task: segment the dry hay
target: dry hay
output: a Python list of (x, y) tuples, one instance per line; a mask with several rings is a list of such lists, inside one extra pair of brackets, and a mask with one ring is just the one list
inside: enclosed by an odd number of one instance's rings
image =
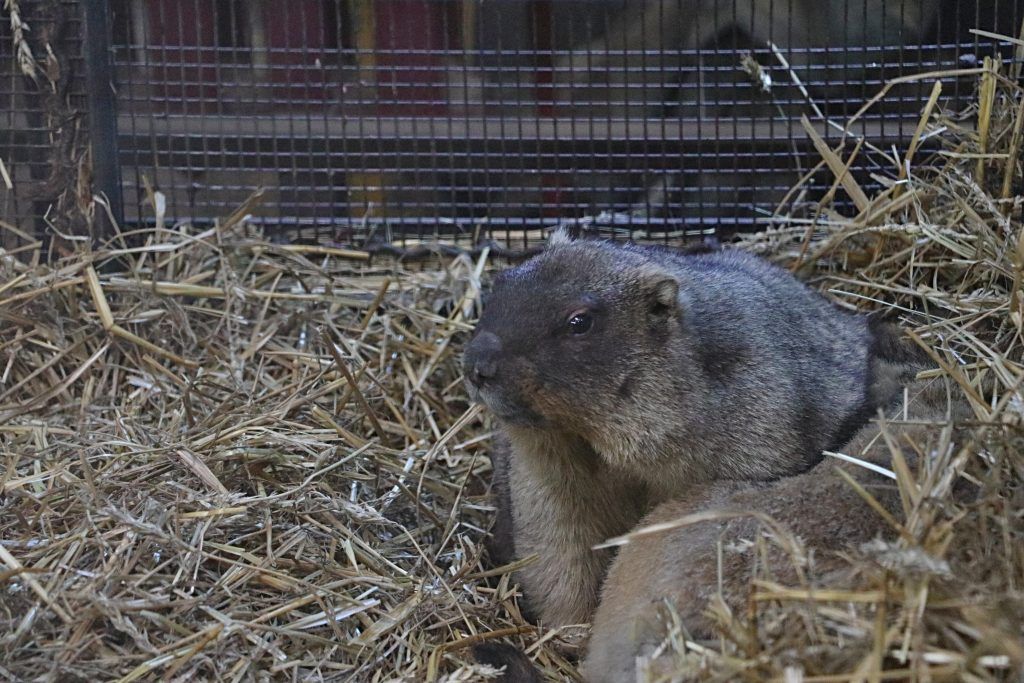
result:
[[(491, 264), (459, 257), (425, 269), (370, 263), (332, 249), (278, 246), (261, 239), (237, 213), (212, 230), (200, 233), (187, 226), (149, 231), (40, 266), (28, 251), (0, 262), (0, 675), (15, 680), (479, 680), (487, 672), (469, 662), (468, 645), (488, 638), (522, 644), (552, 677), (569, 679), (578, 632), (535, 630), (520, 617), (510, 575), (487, 565), (482, 541), (492, 515), (487, 496), (486, 421), (461, 390), (458, 354)], [(990, 123), (983, 139), (955, 117), (929, 105), (919, 134), (943, 147), (919, 163), (909, 151), (879, 173), (896, 180), (852, 221), (834, 216), (825, 203), (817, 220), (748, 237), (743, 245), (797, 268), (852, 307), (897, 309), (972, 402), (978, 421), (957, 465), (983, 485), (979, 501), (962, 508), (915, 489), (903, 536), (881, 564), (852, 553), (862, 593), (822, 594), (812, 606), (766, 580), (749, 615), (721, 615), (722, 639), (696, 644), (675, 628), (665, 646), (678, 654), (681, 669), (711, 680), (983, 680), (1018, 677), (1024, 667), (1024, 520), (1022, 516), (1022, 328), (1021, 125), (1024, 94), (1013, 79), (991, 74), (982, 78), (981, 113)], [(856, 140), (822, 153), (840, 171)], [(856, 196), (855, 181), (842, 179), (836, 189)]]
[[(906, 503), (897, 541), (850, 550), (859, 592), (816, 590), (812, 601), (806, 590), (776, 586), (767, 575), (757, 578), (749, 615), (717, 614), (724, 640), (712, 651), (686, 645), (677, 632), (671, 644), (681, 671), (698, 671), (718, 680), (774, 678), (813, 681), (944, 680), (1019, 680), (1024, 674), (1024, 557), (1024, 455), (1024, 302), (1021, 291), (1024, 271), (1024, 159), (1021, 154), (1024, 96), (1019, 71), (1003, 74), (989, 61), (980, 79), (978, 107), (956, 114), (939, 111), (940, 86), (935, 86), (911, 145), (897, 157), (873, 149), (886, 189), (861, 205), (855, 220), (835, 216), (824, 202), (817, 219), (748, 237), (742, 244), (801, 272), (849, 307), (895, 311), (937, 365), (923, 376), (950, 376), (974, 414), (965, 442), (953, 444), (947, 477), (919, 473), (917, 479), (899, 482)], [(949, 493), (949, 475), (962, 476), (979, 486), (977, 499), (966, 505), (955, 505)], [(842, 150), (823, 150), (828, 166), (840, 170), (836, 184), (856, 197), (855, 181), (840, 174), (846, 162)], [(911, 444), (921, 453), (942, 453), (949, 435), (941, 423), (929, 443)], [(920, 164), (913, 160), (918, 141), (930, 136), (941, 147)], [(857, 154), (857, 140), (848, 140), (844, 155)]]
[(452, 672), (459, 639), (508, 626), (496, 617), (496, 604), (512, 592), (507, 579), (490, 588), (480, 576), (481, 540), (490, 518), (483, 481), (488, 471), (479, 412), (465, 400), (453, 341), (470, 328), (463, 318), (478, 290), (480, 266), (464, 258), (421, 272), (368, 265), (269, 244), (247, 236), (243, 225), (233, 222), (201, 234), (185, 228), (145, 234), (145, 246), (109, 250), (120, 262), (77, 256), (33, 268), (5, 258), (0, 311), (1, 318), (0, 472), (3, 586), (0, 674), (19, 680), (55, 676), (63, 680), (149, 677), (243, 679), (259, 674), (274, 677), (426, 678), (428, 671)]

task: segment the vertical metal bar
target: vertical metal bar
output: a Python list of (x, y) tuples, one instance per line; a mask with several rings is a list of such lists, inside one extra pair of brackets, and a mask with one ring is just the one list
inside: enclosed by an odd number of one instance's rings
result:
[[(736, 181), (740, 178), (740, 157), (744, 152), (744, 146), (741, 142), (741, 124), (742, 91), (734, 80), (730, 85), (731, 105), (731, 130), (732, 140), (730, 153), (732, 157), (732, 177), (727, 181), (733, 185), (731, 205), (729, 209), (730, 219), (730, 227), (734, 230), (738, 229), (738, 220), (742, 212), (744, 219), (749, 216), (749, 207), (742, 204), (741, 183)], [(732, 14), (730, 19), (731, 33), (731, 55), (739, 55), (739, 35), (740, 25), (737, 4), (737, 0), (732, 1)], [(717, 227), (716, 235), (721, 233), (721, 228)], [(716, 85), (720, 78), (716, 75)]]
[[(627, 49), (635, 46), (639, 51), (639, 70), (634, 72), (639, 74), (638, 83), (631, 83), (629, 74), (626, 78), (627, 104), (625, 110), (627, 114), (627, 122), (624, 148), (626, 152), (624, 179), (623, 185), (630, 196), (634, 193), (634, 175), (639, 178), (643, 189), (643, 204), (645, 215), (644, 228), (646, 237), (650, 236), (651, 215), (650, 194), (647, 190), (650, 180), (650, 161), (648, 157), (649, 151), (647, 144), (650, 140), (648, 125), (649, 111), (649, 81), (650, 77), (647, 53), (649, 47), (647, 31), (647, 14), (648, 4), (643, 4), (640, 9), (640, 43), (636, 46), (626, 45)], [(634, 141), (631, 137), (629, 121), (638, 115), (642, 126), (642, 139), (641, 146), (644, 151), (640, 167), (635, 174), (632, 165)], [(630, 218), (628, 227), (630, 240), (635, 238), (637, 228), (632, 209), (636, 206), (635, 202), (632, 206), (626, 205)], [(634, 107), (631, 113), (630, 106), (632, 100), (631, 89), (638, 89), (639, 107)]]
[[(494, 61), (487, 64), (497, 67), (495, 79), (499, 86), (499, 103), (507, 97), (509, 83), (506, 79), (510, 70), (514, 73), (515, 77), (512, 87), (511, 101), (515, 103), (515, 116), (517, 148), (514, 152), (507, 151), (506, 143), (510, 141), (503, 116), (503, 103), (496, 106), (488, 104), (487, 98), (483, 98), (482, 118), (485, 123), (493, 111), (498, 113), (499, 128), (497, 140), (499, 145), (501, 180), (498, 192), (491, 193), (495, 182), (490, 169), (491, 148), (486, 139), (480, 144), (483, 183), (482, 192), (483, 202), (481, 213), (488, 218), (490, 213), (488, 205), (490, 197), (497, 195), (507, 204), (511, 204), (510, 199), (514, 193), (509, 183), (509, 175), (512, 159), (517, 159), (519, 163), (519, 178), (522, 185), (521, 192), (533, 192), (525, 180), (526, 176), (523, 125), (524, 119), (535, 111), (535, 100), (525, 101), (521, 84), (521, 68), (523, 58), (520, 51), (513, 47), (509, 49), (512, 63), (511, 67), (506, 67), (505, 55), (506, 49), (503, 41), (504, 31), (497, 31), (495, 35), (495, 48)], [(505, 246), (511, 246), (511, 227), (514, 217), (509, 211), (509, 216), (503, 220)], [(475, 198), (473, 177), (476, 173), (470, 172), (466, 176), (475, 211), (479, 202)], [(525, 21), (530, 39), (521, 52), (528, 51), (532, 41), (532, 22)], [(526, 235), (526, 216), (528, 212), (524, 210), (518, 214), (524, 235)], [(488, 224), (488, 238), (494, 239), (493, 227)], [(490, 136), (485, 127), (485, 138)], [(514, 37), (511, 42), (514, 47), (516, 42)], [(522, 17), (527, 16), (524, 8)]]
[[(280, 150), (275, 145), (275, 159), (281, 174), (287, 176), (287, 195), (290, 199), (288, 211), (290, 215), (285, 215), (283, 206), (278, 217), (281, 223), (290, 218), (295, 229), (291, 231), (291, 239), (297, 240), (302, 238), (301, 219), (304, 191), (299, 169), (298, 148), (296, 143), (301, 131), (297, 129), (297, 118), (293, 113), (296, 109), (292, 93), (294, 86), (292, 79), (291, 64), (294, 36), (294, 30), (290, 12), (298, 11), (301, 15), (301, 3), (281, 3), (279, 19), (282, 26), (286, 27), (281, 36), (284, 45), (270, 43), (270, 50), (281, 53), (279, 59), (274, 61), (272, 53), (267, 55), (271, 61), (272, 81), (273, 85), (271, 89), (272, 111), (276, 113), (286, 113), (288, 122), (287, 149)], [(289, 230), (283, 229), (279, 233), (283, 237), (289, 234)]]
[[(376, 9), (378, 20), (382, 11), (386, 11), (386, 29), (381, 21), (377, 24), (378, 30), (387, 32), (384, 42), (386, 56), (384, 70), (378, 71), (378, 77), (384, 81), (383, 86), (387, 91), (382, 94), (381, 87), (377, 88), (378, 107), (375, 121), (378, 132), (376, 139), (378, 154), (383, 161), (388, 158), (388, 166), (394, 165), (383, 177), (383, 185), (387, 188), (383, 214), (387, 219), (398, 218), (384, 222), (386, 241), (394, 242), (393, 225), (400, 225), (402, 232), (402, 247), (407, 244), (405, 223), (402, 219), (407, 212), (407, 192), (403, 180), (400, 144), (385, 144), (384, 137), (380, 132), (387, 110), (392, 112), (391, 120), (396, 131), (401, 130), (401, 118), (409, 109), (409, 102), (413, 97), (411, 83), (402, 84), (402, 78), (411, 78), (412, 72), (403, 54), (409, 45), (401, 41), (408, 36), (399, 36), (396, 25), (396, 15), (404, 7), (394, 0), (390, 0), (391, 7), (385, 10), (378, 5)], [(423, 240), (423, 224), (416, 222), (416, 239)], [(381, 32), (376, 37), (381, 39)]]
[[(455, 243), (459, 245), (463, 215), (473, 217), (472, 195), (467, 197), (465, 213), (459, 205), (459, 198), (456, 188), (455, 158), (456, 154), (453, 128), (456, 117), (461, 116), (465, 118), (469, 116), (469, 102), (468, 73), (472, 66), (471, 46), (475, 44), (476, 35), (472, 35), (476, 3), (461, 0), (458, 7), (461, 17), (458, 27), (459, 34), (457, 44), (461, 53), (458, 57), (454, 57), (452, 42), (452, 29), (449, 25), (449, 13), (441, 11), (441, 49), (444, 54), (453, 54), (452, 62), (452, 73), (448, 75), (451, 83), (455, 84), (458, 72), (462, 73), (463, 91), (463, 101), (457, 102), (450, 94), (445, 122), (447, 127), (443, 135), (435, 138), (439, 142), (445, 142), (447, 149), (447, 163), (446, 176), (441, 173), (439, 159), (435, 164), (437, 168), (434, 177), (434, 187), (432, 194), (438, 205), (445, 199), (450, 202), (446, 212), (455, 219)], [(439, 206), (434, 215), (436, 219), (442, 212)], [(440, 222), (438, 217), (437, 228), (440, 232)], [(442, 146), (437, 145), (439, 155)], [(442, 194), (446, 194), (447, 198), (442, 198)]]
[[(334, 84), (336, 88), (338, 109), (341, 119), (341, 131), (331, 131), (331, 138), (340, 138), (340, 168), (336, 171), (329, 167), (328, 171), (331, 176), (340, 178), (343, 190), (344, 214), (347, 220), (342, 223), (343, 227), (336, 227), (334, 239), (347, 243), (355, 243), (352, 230), (354, 213), (351, 186), (353, 178), (348, 172), (350, 165), (349, 138), (345, 126), (347, 118), (346, 101), (349, 97), (347, 91), (357, 92), (356, 85), (358, 80), (355, 74), (356, 53), (353, 40), (354, 36), (351, 9), (345, 0), (334, 0), (336, 11), (335, 31), (337, 47), (336, 61), (332, 61), (339, 82)], [(328, 107), (323, 106), (326, 131)], [(357, 115), (361, 116), (361, 110), (358, 104), (353, 108)], [(337, 216), (332, 208), (331, 216)]]
[[(655, 208), (659, 217), (665, 221), (659, 225), (662, 235), (662, 241), (668, 242), (672, 216), (671, 205), (670, 183), (681, 182), (679, 178), (669, 175), (668, 148), (666, 127), (670, 109), (669, 101), (673, 87), (669, 81), (668, 74), (673, 72), (678, 83), (679, 70), (670, 70), (666, 67), (665, 52), (670, 49), (679, 50), (681, 42), (678, 38), (673, 42), (666, 43), (666, 35), (670, 35), (665, 30), (665, 6), (669, 0), (662, 0), (658, 4), (658, 25), (660, 29), (657, 43), (659, 76), (658, 80), (657, 101), (660, 124), (659, 136), (660, 152), (656, 172), (656, 182), (660, 184), (660, 191), (656, 196), (660, 197), (660, 205)], [(648, 215), (648, 223), (652, 216)], [(677, 57), (675, 64), (680, 61)], [(656, 154), (652, 149), (652, 155)]]
[[(149, 20), (148, 3), (142, 0), (132, 0), (128, 7), (130, 24), (129, 45), (126, 52), (127, 62), (122, 72), (122, 108), (127, 102), (127, 109), (131, 114), (128, 134), (132, 140), (125, 153), (130, 155), (129, 172), (132, 181), (128, 183), (128, 219), (138, 224), (143, 222), (142, 202), (144, 195), (144, 167), (142, 159), (145, 150), (140, 142), (144, 136), (141, 130), (139, 113), (140, 109), (145, 112), (145, 118), (152, 125), (151, 112), (140, 103), (150, 102), (155, 93), (152, 87), (156, 77), (150, 67)], [(156, 181), (151, 172), (150, 179)]]
[[(376, 115), (380, 111), (377, 66), (377, 20), (373, 0), (348, 0), (356, 67), (356, 76), (352, 91), (356, 96), (358, 155), (351, 167), (347, 165), (346, 180), (350, 210), (350, 219), (366, 222), (382, 214), (385, 195), (382, 171), (383, 167), (383, 158), (379, 148), (376, 152), (367, 149), (367, 137), (364, 122), (370, 112)], [(378, 170), (366, 170), (367, 164)], [(365, 239), (372, 231), (360, 236)], [(378, 122), (375, 127), (379, 134), (380, 127)]]
[[(594, 26), (595, 22), (607, 28), (607, 15), (610, 10), (606, 5), (596, 17), (593, 13), (586, 14), (586, 32), (584, 40), (586, 65), (583, 75), (577, 75), (574, 71), (569, 79), (570, 93), (578, 88), (587, 115), (586, 124), (586, 136), (588, 143), (588, 164), (585, 204), (574, 213), (574, 219), (593, 212), (599, 189), (599, 170), (596, 162), (601, 156), (598, 152), (598, 142), (595, 133), (595, 111), (597, 107), (593, 94), (596, 85), (594, 61), (595, 33)], [(571, 105), (573, 111), (577, 111), (579, 106), (574, 98)], [(606, 149), (609, 142), (605, 141)], [(606, 34), (596, 34), (602, 37)]]
[[(224, 194), (226, 189), (222, 185), (219, 191), (212, 186), (220, 184), (212, 167), (210, 152), (210, 140), (215, 134), (212, 126), (207, 126), (211, 119), (208, 105), (213, 101), (220, 107), (220, 93), (219, 64), (221, 57), (218, 29), (217, 3), (213, 3), (207, 14), (200, 11), (199, 0), (195, 0), (195, 15), (201, 33), (209, 36), (209, 42), (197, 40), (196, 70), (198, 115), (202, 132), (196, 152), (201, 155), (192, 174), (192, 182), (195, 192), (194, 216), (204, 218), (215, 212), (218, 203), (224, 203)], [(208, 31), (202, 31), (204, 16), (211, 23)], [(197, 156), (190, 154), (189, 166), (193, 168), (193, 161)], [(212, 72), (210, 67), (211, 61), (214, 66)], [(210, 82), (211, 74), (215, 83)]]
[[(424, 22), (417, 30), (411, 22), (403, 22), (402, 48), (423, 54), (409, 59), (413, 69), (405, 79), (412, 81), (409, 98), (413, 104), (409, 107), (411, 132), (413, 140), (408, 156), (411, 167), (411, 181), (412, 191), (406, 212), (411, 214), (418, 227), (417, 233), (421, 240), (430, 237), (426, 231), (429, 224), (433, 232), (433, 240), (441, 237), (442, 223), (436, 193), (438, 171), (436, 154), (430, 154), (430, 170), (421, 167), (419, 125), (421, 116), (428, 119), (429, 139), (436, 139), (433, 121), (435, 111), (444, 109), (445, 115), (450, 117), (451, 113), (437, 89), (431, 87), (435, 82), (435, 70), (441, 70), (444, 58), (436, 59), (438, 47), (432, 30), (438, 14), (444, 15), (446, 9), (439, 4), (428, 4), (421, 11), (425, 13)], [(399, 181), (408, 190), (408, 170)], [(426, 47), (421, 49), (418, 35), (422, 30)], [(422, 87), (419, 69), (423, 69), (423, 79), (428, 84)], [(400, 151), (395, 157), (401, 163), (402, 157)], [(449, 217), (455, 218), (456, 214), (449, 212)]]
[[(794, 169), (799, 169), (799, 160), (788, 156), (790, 148), (785, 151), (781, 151), (782, 147), (777, 147), (765, 153), (765, 167), (773, 179), (772, 185), (771, 200), (759, 203), (763, 206), (754, 209), (756, 214), (760, 214), (759, 208), (763, 208), (767, 212), (773, 212), (777, 197), (776, 184), (773, 178), (791, 176)], [(768, 119), (769, 139), (774, 141), (779, 139), (775, 124), (778, 119), (773, 101), (777, 95), (768, 94), (765, 113)], [(774, 0), (769, 0), (767, 25), (768, 29), (768, 40), (771, 44), (778, 45), (781, 41), (775, 31), (777, 18), (775, 11)], [(756, 54), (760, 46), (752, 45), (752, 53)], [(775, 58), (766, 56), (769, 66)], [(848, 8), (849, 2), (844, 2), (844, 11)], [(848, 54), (844, 51), (844, 61)]]
[[(680, 48), (687, 51), (692, 50), (692, 55), (686, 55), (696, 65), (697, 77), (692, 81), (681, 74), (677, 76), (679, 87), (677, 99), (678, 105), (680, 131), (684, 130), (683, 124), (687, 119), (687, 112), (691, 104), (686, 101), (688, 84), (694, 83), (696, 87), (692, 115), (696, 125), (695, 159), (695, 174), (690, 176), (693, 180), (689, 180), (685, 174), (686, 165), (684, 139), (686, 134), (680, 133), (680, 168), (685, 170), (679, 183), (680, 193), (680, 214), (684, 227), (688, 227), (687, 221), (693, 217), (695, 203), (700, 230), (706, 229), (707, 212), (706, 193), (700, 190), (705, 178), (704, 161), (704, 118), (702, 114), (703, 87), (704, 47), (694, 39), (680, 44)], [(678, 0), (677, 9), (677, 31), (679, 35), (686, 35), (687, 27), (684, 23), (689, 14), (684, 9), (684, 0)], [(693, 15), (694, 26), (692, 35), (703, 36), (702, 17), (707, 12), (703, 9)], [(685, 63), (681, 55), (681, 63)]]
[[(87, 98), (89, 116), (94, 189), (104, 194), (109, 202), (110, 214), (119, 227), (123, 221), (123, 207), (121, 177), (118, 154), (117, 125), (111, 49), (109, 0), (82, 0), (84, 31), (83, 46), (86, 70)], [(100, 239), (114, 232), (105, 211), (97, 211), (94, 238)]]
[[(567, 178), (570, 187), (568, 192), (569, 196), (567, 200), (568, 206), (562, 210), (560, 217), (578, 218), (580, 214), (580, 202), (579, 191), (581, 175), (578, 170), (580, 161), (580, 138), (577, 125), (581, 120), (580, 110), (575, 103), (576, 89), (570, 85), (566, 90), (568, 97), (568, 111), (570, 115), (570, 139), (571, 143), (566, 154), (568, 159)], [(576, 23), (572, 14), (555, 15), (565, 18), (568, 39), (566, 44), (574, 51), (581, 42), (576, 39)], [(565, 78), (554, 72), (552, 76), (554, 82), (561, 84), (566, 83)], [(564, 112), (555, 107), (555, 117), (564, 116)], [(558, 41), (553, 36), (552, 41), (553, 50), (558, 45)], [(561, 63), (561, 58), (553, 58), (553, 64)], [(589, 21), (589, 13), (583, 16), (584, 21)]]
[[(619, 96), (613, 88), (613, 72), (618, 69), (621, 78), (625, 79), (628, 72), (628, 58), (624, 49), (621, 55), (621, 62), (612, 57), (613, 45), (611, 12), (609, 7), (603, 16), (605, 26), (604, 33), (604, 56), (610, 66), (605, 69), (605, 87), (604, 91), (607, 105), (605, 109), (606, 114), (605, 123), (609, 132), (614, 131), (615, 112), (620, 106), (624, 113), (627, 100), (623, 95), (619, 103)], [(615, 171), (614, 160), (616, 147), (614, 136), (610, 134), (605, 142), (607, 151), (605, 155), (607, 162), (607, 168), (602, 170), (605, 174), (606, 186), (604, 196), (596, 202), (601, 209), (607, 207), (608, 203), (605, 198), (613, 196)], [(625, 17), (629, 5), (623, 0), (617, 11), (621, 17)], [(625, 28), (623, 24), (623, 36), (625, 39)]]
[[(535, 141), (535, 156), (534, 167), (540, 180), (539, 196), (540, 206), (539, 219), (560, 217), (558, 211), (560, 203), (560, 179), (557, 175), (557, 170), (546, 166), (545, 152), (548, 143), (556, 158), (560, 143), (556, 126), (551, 126), (553, 133), (551, 141), (543, 139), (544, 120), (555, 118), (553, 91), (554, 87), (552, 49), (550, 33), (553, 12), (552, 0), (534, 0), (531, 4), (531, 17), (533, 30), (532, 61), (533, 75), (533, 91), (536, 102)], [(527, 240), (524, 235), (524, 247)]]

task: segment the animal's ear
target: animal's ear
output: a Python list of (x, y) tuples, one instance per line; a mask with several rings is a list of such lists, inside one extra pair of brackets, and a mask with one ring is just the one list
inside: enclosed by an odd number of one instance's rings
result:
[(679, 292), (680, 288), (678, 280), (669, 272), (658, 270), (653, 270), (643, 274), (641, 285), (650, 313), (660, 316), (669, 316), (675, 313), (680, 306), (679, 299)]
[(571, 243), (574, 239), (568, 227), (564, 226), (559, 226), (551, 232), (548, 238), (547, 247), (554, 247)]

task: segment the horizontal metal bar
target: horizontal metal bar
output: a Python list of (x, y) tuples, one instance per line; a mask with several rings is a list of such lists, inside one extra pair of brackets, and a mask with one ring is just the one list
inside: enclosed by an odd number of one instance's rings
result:
[[(490, 231), (518, 228), (523, 226), (538, 227), (553, 227), (562, 223), (583, 220), (578, 218), (529, 217), (525, 216), (484, 218), (454, 218), (432, 215), (418, 216), (353, 218), (344, 216), (332, 217), (261, 216), (253, 215), (250, 221), (255, 224), (296, 227), (315, 226), (356, 229), (361, 230), (369, 227), (386, 225), (396, 227), (443, 226), (449, 228), (461, 228), (468, 231), (478, 226), (484, 226)], [(624, 213), (614, 227), (626, 227), (689, 228), (705, 231), (716, 226), (747, 226), (779, 223), (778, 219), (770, 217), (714, 216), (685, 218), (641, 217), (637, 216), (626, 218)]]
[[(770, 144), (788, 145), (790, 135), (802, 139), (807, 135), (797, 121), (752, 121), (748, 123), (731, 119), (715, 119), (698, 122), (657, 119), (618, 120), (525, 117), (479, 118), (429, 117), (406, 119), (386, 117), (351, 117), (281, 114), (257, 117), (234, 114), (220, 114), (208, 117), (178, 115), (146, 118), (144, 125), (146, 135), (178, 137), (186, 135), (219, 136), (227, 132), (235, 139), (246, 137), (276, 137), (291, 141), (296, 136), (311, 137), (342, 136), (349, 140), (380, 140), (406, 144), (413, 141), (436, 142), (438, 129), (448, 131), (450, 139), (464, 141), (496, 141), (504, 130), (517, 142), (557, 142), (588, 145), (592, 140), (641, 143), (654, 146), (667, 142), (707, 142), (712, 130), (718, 142), (754, 142)], [(905, 120), (878, 120), (863, 128), (856, 126), (856, 133), (879, 145), (899, 142), (908, 123), (916, 123), (916, 117)], [(119, 116), (118, 126), (123, 131), (132, 129), (131, 114)], [(834, 133), (832, 128), (820, 122), (811, 123), (822, 136)]]
[[(567, 49), (539, 49), (511, 48), (493, 49), (395, 48), (375, 47), (371, 49), (345, 48), (275, 46), (271, 48), (261, 48), (199, 44), (151, 42), (147, 44), (128, 42), (114, 45), (116, 49), (167, 51), (208, 52), (219, 54), (247, 54), (256, 53), (290, 55), (328, 55), (354, 57), (365, 56), (386, 56), (489, 57), (532, 57), (553, 58), (588, 55), (586, 51)], [(975, 41), (918, 42), (901, 45), (779, 46), (785, 55), (861, 53), (877, 54), (937, 50), (974, 49), (978, 45), (1010, 45), (1010, 41), (984, 38)], [(721, 47), (713, 47), (682, 49), (676, 48), (622, 49), (600, 48), (589, 52), (594, 57), (624, 57), (651, 58), (692, 56), (703, 57), (714, 55), (735, 56), (735, 46), (726, 45)], [(784, 42), (781, 37), (776, 37), (776, 42)]]
[[(262, 72), (317, 72), (330, 75), (332, 82), (338, 81), (338, 74), (423, 74), (509, 77), (524, 74), (532, 76), (539, 70), (551, 74), (585, 74), (597, 69), (603, 74), (656, 74), (679, 75), (681, 67), (699, 68), (702, 73), (733, 73), (739, 70), (735, 51), (728, 53), (731, 61), (721, 64), (694, 62), (659, 62), (627, 65), (608, 64), (592, 67), (578, 65), (569, 67), (524, 65), (481, 66), (477, 65), (379, 63), (366, 66), (348, 63), (326, 63), (317, 55), (304, 52), (304, 56), (315, 61), (306, 64), (284, 63), (271, 63), (259, 67)], [(893, 62), (836, 60), (821, 62), (796, 62), (792, 68), (801, 73), (801, 81), (806, 72), (826, 71), (839, 73), (890, 70), (911, 67), (921, 72), (931, 67), (956, 68), (958, 61), (955, 55), (947, 55), (947, 59), (916, 59), (910, 64)], [(170, 70), (182, 69), (207, 71), (214, 70), (252, 72), (252, 64), (184, 59), (180, 55), (178, 59), (119, 59), (116, 63), (118, 67), (129, 70), (151, 68)], [(767, 62), (761, 66), (770, 71), (784, 71), (777, 62)], [(385, 80), (386, 85), (405, 84), (403, 80)], [(413, 81), (408, 83), (422, 85), (425, 81)], [(502, 83), (500, 78), (489, 82)]]

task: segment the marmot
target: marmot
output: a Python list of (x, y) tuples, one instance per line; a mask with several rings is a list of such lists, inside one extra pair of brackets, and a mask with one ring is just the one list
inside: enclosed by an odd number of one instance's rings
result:
[(498, 419), (509, 446), (507, 459), (496, 458), (496, 472), (507, 470), (507, 497), (516, 556), (538, 555), (540, 559), (522, 569), (519, 578), (529, 608), (549, 626), (586, 622), (592, 614), (610, 554), (591, 547), (629, 530), (657, 504), (677, 496), (694, 484), (716, 480), (768, 480), (805, 471), (820, 460), (822, 451), (844, 444), (890, 397), (873, 378), (870, 349), (876, 337), (868, 317), (843, 310), (783, 270), (747, 253), (731, 250), (686, 255), (670, 249), (571, 238), (557, 231), (542, 254), (498, 276), (464, 356), (470, 397), (483, 402)]
[[(890, 540), (897, 536), (896, 530), (835, 472), (842, 469), (898, 519), (901, 503), (896, 482), (861, 465), (833, 460), (819, 464), (808, 472), (770, 482), (721, 481), (696, 486), (676, 500), (662, 503), (641, 521), (636, 530), (663, 524), (668, 526), (696, 513), (707, 513), (709, 519), (630, 538), (613, 562), (602, 590), (581, 672), (586, 683), (619, 683), (650, 678), (678, 680), (671, 655), (657, 655), (669, 622), (665, 604), (671, 605), (688, 638), (703, 639), (715, 636), (707, 610), (711, 598), (719, 595), (733, 614), (743, 614), (756, 565), (784, 586), (822, 585), (836, 587), (852, 574), (850, 564), (840, 554), (877, 539)], [(899, 402), (887, 412), (886, 434), (900, 449), (911, 468), (920, 467), (918, 453), (935, 453), (937, 426), (951, 425), (955, 428), (938, 442), (947, 446), (943, 456), (955, 455), (961, 436), (956, 426), (972, 416), (965, 401), (952, 398), (956, 391), (948, 380), (915, 381), (906, 391), (907, 403)], [(846, 454), (875, 465), (891, 469), (891, 452), (878, 423), (873, 421), (862, 428), (842, 450)], [(500, 680), (510, 683), (535, 683), (542, 678), (528, 657), (514, 648), (481, 650), (477, 659), (508, 668)], [(797, 539), (808, 562), (798, 575), (794, 558), (777, 537), (769, 541), (763, 554), (749, 549), (768, 521), (788, 539)], [(956, 498), (963, 498), (970, 488), (964, 481), (950, 481)]]
[[(581, 668), (587, 683), (629, 681), (637, 677), (638, 660), (656, 674), (670, 674), (672, 664), (668, 656), (646, 661), (665, 637), (664, 612), (658, 608), (667, 601), (676, 611), (689, 637), (700, 639), (715, 636), (706, 611), (711, 597), (719, 593), (732, 614), (742, 614), (747, 601), (754, 568), (758, 564), (779, 584), (798, 587), (802, 584), (792, 556), (777, 540), (769, 541), (767, 552), (755, 556), (748, 546), (766, 526), (754, 514), (773, 520), (790, 538), (798, 539), (810, 560), (802, 570), (808, 584), (834, 586), (850, 573), (850, 564), (838, 554), (879, 538), (892, 540), (898, 532), (834, 471), (839, 468), (858, 482), (890, 513), (899, 517), (902, 501), (895, 481), (857, 464), (832, 460), (818, 465), (809, 472), (771, 482), (717, 482), (659, 506), (641, 522), (640, 527), (675, 521), (697, 512), (724, 512), (722, 517), (636, 538), (623, 547), (610, 569), (594, 619), (588, 653)], [(945, 380), (918, 381), (908, 389), (909, 403), (889, 410), (887, 431), (912, 467), (919, 466), (917, 452), (928, 453), (936, 446), (937, 425), (957, 424), (970, 416), (966, 402), (948, 399), (954, 391)], [(891, 452), (875, 421), (865, 426), (842, 451), (846, 454), (891, 469)], [(959, 444), (955, 430), (949, 440), (951, 455)], [(962, 481), (956, 485), (960, 496), (970, 487)], [(719, 546), (725, 549), (719, 566)]]

